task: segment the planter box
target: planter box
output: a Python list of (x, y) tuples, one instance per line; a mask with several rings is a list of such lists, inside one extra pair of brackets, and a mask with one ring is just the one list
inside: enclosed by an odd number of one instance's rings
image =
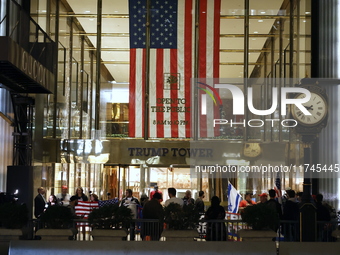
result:
[(0, 241), (20, 240), (23, 234), (23, 233), (22, 229), (10, 229), (0, 228)]
[(41, 239), (46, 240), (70, 240), (70, 237), (72, 237), (71, 241), (72, 239), (73, 241), (73, 236), (77, 234), (79, 232), (75, 229), (39, 229), (36, 233), (36, 235), (41, 237)]
[(93, 238), (94, 241), (122, 241), (124, 237), (125, 239), (126, 240), (128, 233), (129, 232), (125, 229), (93, 229), (91, 232), (91, 234)]
[(174, 230), (164, 229), (161, 236), (166, 238), (166, 241), (194, 241), (194, 237), (195, 238), (199, 236), (197, 230)]
[(334, 230), (332, 233), (332, 237), (335, 237), (337, 240), (337, 242), (340, 242), (340, 230)]
[(238, 236), (242, 238), (242, 241), (250, 241), (254, 242), (263, 241), (272, 241), (273, 238), (276, 238), (277, 234), (275, 231), (271, 230), (258, 230), (246, 229), (242, 229), (238, 231)]

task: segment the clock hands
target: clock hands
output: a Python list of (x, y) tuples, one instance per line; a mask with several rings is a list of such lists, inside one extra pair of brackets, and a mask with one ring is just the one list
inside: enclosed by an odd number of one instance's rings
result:
[(312, 110), (313, 112), (313, 105), (309, 106), (305, 106), (305, 108), (308, 110)]

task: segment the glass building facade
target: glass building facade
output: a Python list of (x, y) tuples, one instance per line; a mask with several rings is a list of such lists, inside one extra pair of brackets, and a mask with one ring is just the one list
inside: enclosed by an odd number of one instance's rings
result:
[[(157, 7), (155, 1), (150, 1), (150, 5), (134, 6), (133, 1), (89, 0), (42, 0), (20, 1), (1, 1), (0, 36), (10, 38), (43, 66), (35, 74), (37, 86), (7, 78), (0, 89), (1, 135), (0, 141), (5, 149), (1, 155), (0, 190), (6, 190), (6, 168), (10, 165), (27, 165), (32, 167), (34, 194), (37, 187), (45, 186), (48, 194), (59, 194), (62, 185), (68, 185), (70, 194), (79, 186), (106, 199), (110, 196), (122, 198), (126, 188), (132, 188), (135, 197), (148, 194), (156, 184), (167, 197), (167, 187), (175, 187), (181, 197), (188, 188), (196, 198), (199, 189), (205, 191), (207, 200), (216, 194), (226, 201), (228, 180), (243, 194), (247, 191), (260, 194), (274, 187), (275, 179), (279, 178), (283, 189), (303, 190), (304, 143), (293, 129), (280, 124), (284, 117), (280, 115), (279, 109), (260, 119), (264, 124), (257, 128), (239, 125), (208, 129), (203, 123), (212, 116), (203, 116), (201, 106), (208, 93), (194, 85), (200, 82), (206, 84), (232, 81), (245, 93), (248, 87), (253, 87), (253, 104), (256, 109), (270, 109), (275, 88), (293, 87), (306, 77), (338, 78), (337, 71), (328, 74), (322, 71), (326, 64), (324, 58), (334, 53), (321, 52), (321, 43), (315, 39), (316, 23), (319, 33), (328, 21), (323, 15), (331, 8), (325, 4), (317, 11), (310, 0), (248, 0), (241, 2), (229, 0), (213, 1), (178, 1), (177, 10), (166, 0), (163, 7)], [(213, 153), (212, 160), (196, 160), (201, 164), (226, 164), (232, 166), (284, 165), (294, 167), (288, 172), (234, 173), (226, 178), (219, 174), (201, 173), (193, 177), (191, 165), (192, 141)], [(338, 112), (334, 101), (338, 94), (337, 89), (333, 88), (328, 91), (333, 116), (313, 146), (312, 158), (325, 164), (334, 164), (338, 158), (337, 127)], [(238, 123), (259, 117), (249, 111), (236, 117), (233, 113), (233, 100), (227, 90), (219, 89), (221, 104), (218, 109), (218, 119), (228, 119)], [(325, 200), (335, 207), (339, 206), (338, 178), (313, 180), (313, 193), (324, 193)], [(33, 99), (34, 103), (25, 105), (27, 132), (13, 130), (12, 123), (17, 123), (14, 94)], [(175, 41), (176, 47), (152, 46), (158, 39)], [(337, 42), (326, 39), (333, 36), (324, 34), (320, 39), (327, 47), (336, 49)], [(253, 158), (245, 155), (248, 148), (258, 148), (261, 153)], [(29, 133), (30, 139), (25, 140), (25, 149), (18, 149), (23, 133)], [(155, 31), (164, 27), (174, 33), (158, 35)], [(133, 47), (134, 40), (141, 41), (142, 46)], [(12, 84), (22, 84), (30, 89), (26, 90)], [(28, 152), (26, 160), (20, 159), (24, 151)], [(32, 70), (39, 69), (38, 64), (32, 64)], [(211, 101), (206, 107), (216, 108)], [(39, 81), (39, 74), (46, 74)], [(11, 137), (11, 133), (22, 135)], [(149, 18), (150, 27), (146, 25)], [(271, 119), (280, 120), (274, 123)]]

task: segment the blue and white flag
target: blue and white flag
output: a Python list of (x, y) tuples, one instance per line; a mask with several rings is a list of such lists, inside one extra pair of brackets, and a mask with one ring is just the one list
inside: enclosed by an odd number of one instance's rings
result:
[(236, 213), (238, 212), (239, 204), (241, 200), (241, 196), (238, 192), (230, 182), (228, 182), (228, 212), (231, 213)]

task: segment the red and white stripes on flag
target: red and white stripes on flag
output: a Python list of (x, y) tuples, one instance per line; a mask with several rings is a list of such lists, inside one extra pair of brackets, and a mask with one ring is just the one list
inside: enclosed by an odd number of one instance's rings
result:
[[(145, 109), (146, 53), (146, 48), (137, 43), (133, 45), (133, 39), (130, 38), (130, 64), (129, 129), (129, 137), (143, 137), (144, 131), (145, 111), (149, 110), (149, 117), (148, 121), (150, 138), (180, 138), (191, 137), (191, 115), (193, 111), (191, 103), (191, 79), (194, 78), (195, 68), (195, 0), (174, 0), (162, 1), (152, 0), (151, 3), (155, 6), (151, 9), (157, 14), (157, 5), (170, 4), (176, 3), (177, 8), (176, 12), (169, 7), (169, 12), (173, 11), (172, 17), (176, 15), (176, 21), (167, 23), (168, 18), (158, 21), (161, 25), (160, 29), (164, 28), (171, 30), (171, 24), (177, 24), (176, 32), (165, 36), (161, 33), (160, 40), (175, 40), (176, 47), (153, 47), (151, 42), (149, 69), (149, 109)], [(198, 77), (203, 78), (219, 78), (219, 71), (220, 4), (220, 0), (200, 0), (198, 43)], [(132, 21), (135, 2), (141, 2), (130, 0), (130, 37), (137, 35), (138, 31), (133, 30), (134, 23)], [(170, 88), (164, 86), (168, 77), (176, 78), (175, 86)], [(158, 36), (154, 36), (151, 27), (151, 40), (158, 40)], [(138, 23), (137, 27), (144, 27)], [(140, 10), (143, 6), (134, 9)]]
[(81, 217), (87, 220), (88, 216), (93, 209), (98, 208), (98, 202), (80, 201), (78, 201), (77, 206), (76, 204), (75, 209), (76, 215)]
[[(98, 202), (80, 201), (79, 200), (76, 206), (75, 205), (75, 210), (76, 216), (84, 219), (88, 219), (89, 214), (90, 214), (93, 209), (98, 208)], [(76, 225), (88, 225), (85, 223), (79, 223)]]
[[(200, 82), (206, 83), (213, 87), (215, 84), (210, 84), (211, 78), (219, 78), (219, 61), (220, 39), (220, 1), (213, 1), (207, 0), (205, 1), (200, 1), (199, 34), (198, 65), (199, 63), (198, 77)], [(205, 115), (199, 114), (199, 137), (213, 137), (219, 135), (219, 126), (213, 128), (213, 119), (220, 119), (219, 109), (219, 105), (214, 105), (214, 101), (206, 99), (207, 114)], [(203, 92), (202, 92), (200, 89), (199, 94), (199, 101)], [(201, 111), (201, 107), (199, 107), (199, 112)]]

